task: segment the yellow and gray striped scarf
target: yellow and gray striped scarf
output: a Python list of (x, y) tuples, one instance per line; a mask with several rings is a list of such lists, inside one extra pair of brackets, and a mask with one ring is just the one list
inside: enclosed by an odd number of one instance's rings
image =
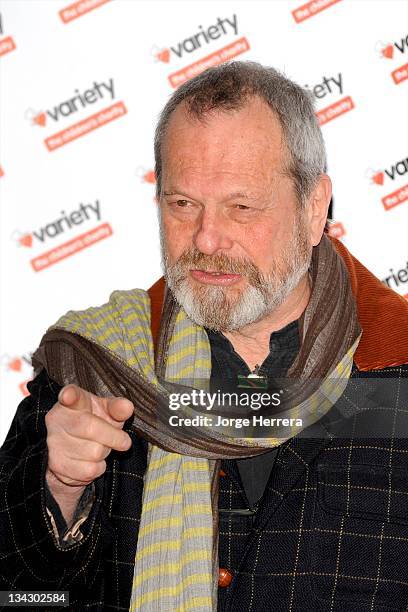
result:
[[(215, 609), (215, 585), (212, 553), (213, 543), (213, 523), (211, 485), (214, 461), (205, 458), (193, 457), (167, 451), (150, 444), (149, 460), (145, 480), (142, 515), (139, 532), (130, 610), (152, 612), (197, 610), (208, 611)], [(107, 305), (80, 313), (70, 313), (58, 321), (56, 326), (88, 338), (114, 352), (130, 366), (142, 371), (151, 384), (159, 386), (154, 370), (153, 350), (149, 319), (149, 297), (142, 289), (127, 292), (114, 292)], [(166, 375), (172, 381), (188, 378), (209, 379), (211, 366), (209, 342), (204, 330), (188, 319), (183, 310), (179, 310), (169, 348)], [(310, 425), (321, 417), (335, 402), (344, 389), (352, 364), (352, 357), (358, 341), (356, 341), (319, 390), (304, 403), (291, 410), (289, 416), (309, 415), (303, 426)], [(271, 448), (286, 441), (280, 437), (254, 441), (242, 440), (242, 444), (262, 446)]]
[[(103, 347), (105, 354), (104, 368), (108, 370), (110, 356), (114, 357), (113, 366), (124, 364), (129, 372), (134, 372), (135, 384), (143, 380), (148, 383), (137, 403), (137, 395), (131, 395), (125, 378), (116, 388), (110, 384), (111, 370), (105, 377), (106, 390), (130, 397), (135, 405), (135, 427), (150, 439), (148, 465), (145, 477), (142, 512), (135, 563), (130, 610), (148, 612), (181, 611), (194, 610), (209, 612), (216, 609), (217, 567), (214, 543), (217, 527), (213, 519), (216, 514), (213, 491), (215, 458), (229, 456), (248, 456), (283, 443), (286, 438), (241, 439), (224, 435), (222, 440), (209, 440), (208, 453), (193, 447), (194, 441), (173, 443), (172, 432), (165, 434), (143, 414), (146, 398), (145, 389), (152, 385), (157, 393), (156, 410), (162, 410), (168, 394), (156, 374), (150, 322), (150, 302), (147, 292), (138, 289), (129, 291), (115, 291), (106, 305), (79, 312), (69, 312), (46, 333), (44, 347), (49, 346), (48, 367), (57, 362), (52, 336), (60, 330), (87, 340), (90, 347)], [(354, 303), (345, 270), (340, 266), (338, 284), (331, 307), (325, 297), (327, 312), (318, 318), (329, 316), (329, 322), (316, 330), (313, 324), (321, 301), (331, 264), (338, 267), (338, 261), (331, 253), (329, 257), (315, 258), (313, 277), (314, 288), (304, 321), (302, 345), (310, 343), (306, 357), (302, 349), (294, 365), (311, 376), (316, 371), (325, 371), (323, 382), (311, 395), (288, 411), (287, 417), (303, 416), (303, 428), (311, 425), (329, 410), (344, 391), (360, 336)], [(181, 308), (176, 308), (165, 352), (165, 378), (172, 381), (191, 380), (209, 380), (211, 371), (211, 356), (209, 342), (205, 330), (190, 320)], [(83, 366), (75, 371), (75, 359), (59, 359), (58, 367), (48, 372), (59, 382), (81, 384), (79, 370), (84, 368), (89, 360), (86, 352)], [(314, 367), (326, 343), (333, 352), (334, 363), (324, 363), (323, 369)], [(319, 265), (323, 265), (326, 274), (318, 273)], [(337, 325), (347, 315), (341, 331)], [(225, 453), (231, 447), (231, 455)]]

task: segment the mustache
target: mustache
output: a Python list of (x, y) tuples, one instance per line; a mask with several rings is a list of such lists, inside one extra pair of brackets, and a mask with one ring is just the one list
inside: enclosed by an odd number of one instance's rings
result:
[(182, 272), (187, 273), (189, 269), (194, 268), (209, 272), (217, 272), (234, 274), (238, 274), (244, 276), (249, 280), (250, 284), (257, 287), (262, 286), (263, 276), (255, 264), (249, 260), (244, 258), (232, 258), (222, 253), (213, 255), (208, 255), (201, 252), (195, 248), (190, 248), (181, 255), (175, 264), (171, 267), (176, 268), (178, 272)]

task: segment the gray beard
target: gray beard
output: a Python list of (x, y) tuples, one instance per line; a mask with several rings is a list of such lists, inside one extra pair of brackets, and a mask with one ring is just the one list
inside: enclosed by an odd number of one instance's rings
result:
[(193, 284), (184, 265), (177, 262), (170, 264), (167, 257), (163, 233), (161, 232), (162, 266), (167, 283), (179, 305), (183, 308), (189, 318), (199, 325), (215, 331), (228, 332), (240, 329), (265, 317), (281, 306), (308, 271), (310, 265), (312, 249), (307, 242), (303, 223), (299, 222), (293, 233), (290, 243), (284, 249), (279, 264), (276, 264), (266, 277), (259, 273), (259, 282), (247, 286), (236, 298), (233, 294), (234, 290), (227, 287)]

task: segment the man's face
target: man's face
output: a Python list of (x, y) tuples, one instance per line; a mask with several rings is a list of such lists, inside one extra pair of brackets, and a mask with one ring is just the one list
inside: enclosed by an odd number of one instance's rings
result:
[(257, 98), (253, 98), (241, 110), (225, 113), (217, 112), (207, 116), (203, 122), (189, 118), (182, 105), (172, 114), (162, 152), (163, 161), (162, 192), (159, 203), (164, 267), (167, 280), (177, 299), (189, 316), (199, 324), (222, 331), (238, 329), (267, 315), (282, 304), (307, 271), (312, 249), (306, 216), (300, 211), (291, 179), (283, 173), (287, 155), (279, 122), (267, 105)]

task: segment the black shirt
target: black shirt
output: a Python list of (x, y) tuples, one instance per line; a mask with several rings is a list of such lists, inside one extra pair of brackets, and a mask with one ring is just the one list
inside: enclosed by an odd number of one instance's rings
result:
[[(210, 342), (212, 366), (211, 373), (211, 389), (228, 389), (237, 388), (239, 383), (238, 375), (248, 376), (251, 372), (248, 366), (240, 356), (235, 351), (231, 343), (223, 334), (206, 329), (207, 334)], [(290, 323), (282, 329), (271, 334), (269, 344), (270, 352), (264, 361), (257, 370), (257, 374), (267, 379), (268, 387), (271, 386), (274, 378), (284, 377), (298, 353), (300, 345), (298, 320)], [(266, 487), (279, 447), (255, 457), (236, 460), (236, 463), (242, 483), (250, 508), (254, 508), (261, 498)]]

